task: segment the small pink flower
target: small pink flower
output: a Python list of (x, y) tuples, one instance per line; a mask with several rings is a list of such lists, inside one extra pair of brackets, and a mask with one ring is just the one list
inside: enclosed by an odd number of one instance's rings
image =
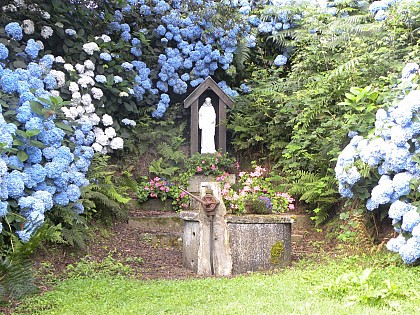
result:
[(199, 166), (197, 166), (196, 170), (198, 171), (196, 172), (201, 172), (202, 170), (203, 169)]
[(221, 157), (223, 155), (219, 152), (217, 152), (216, 156)]
[(240, 167), (239, 163), (238, 164), (237, 160), (235, 164), (236, 168), (237, 169), (241, 168)]
[(240, 172), (239, 172), (238, 176), (240, 177), (244, 177), (242, 176), (246, 175), (246, 172), (242, 172), (244, 171)]
[(296, 207), (292, 204), (289, 204), (288, 207), (290, 210), (294, 210), (295, 208)]
[(252, 189), (255, 191), (260, 191), (261, 190), (259, 186), (256, 186)]
[(213, 170), (217, 169), (216, 168), (216, 167), (213, 163), (211, 166), (212, 171)]
[(201, 160), (203, 161), (200, 163), (205, 164), (206, 163), (205, 160)]
[(186, 194), (183, 190), (180, 194), (180, 197), (183, 198)]
[(251, 191), (251, 187), (249, 186), (243, 186), (245, 187), (241, 190), (244, 192), (250, 192)]
[(145, 190), (149, 190), (151, 189), (147, 186), (145, 186), (144, 188)]
[(158, 177), (156, 177), (155, 176), (154, 181), (159, 181), (161, 179)]
[(187, 208), (188, 207), (187, 204), (183, 203), (181, 205), (182, 208)]
[(159, 188), (162, 192), (163, 191), (167, 189), (163, 186), (159, 186), (161, 187)]
[(152, 197), (156, 197), (158, 196), (154, 193), (150, 193), (150, 196)]

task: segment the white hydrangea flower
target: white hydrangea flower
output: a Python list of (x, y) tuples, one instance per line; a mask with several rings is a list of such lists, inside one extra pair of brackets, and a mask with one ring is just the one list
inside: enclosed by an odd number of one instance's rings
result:
[(72, 102), (80, 103), (81, 99), (81, 97), (82, 97), (80, 92), (76, 91), (78, 92), (73, 92), (72, 95)]
[(56, 78), (58, 87), (60, 87), (64, 86), (65, 82), (65, 76), (64, 72), (55, 70), (51, 70), (50, 73)]
[(88, 70), (84, 72), (84, 75), (88, 76), (93, 78), (95, 75), (94, 71), (90, 70)]
[(100, 37), (106, 44), (106, 42), (110, 42), (111, 40), (111, 39), (108, 35), (104, 34), (103, 35), (99, 37), (95, 37), (95, 39), (99, 39)]
[(85, 106), (85, 112), (88, 114), (94, 113), (95, 112), (95, 108), (94, 104), (90, 103), (92, 104), (90, 104), (87, 106)]
[(89, 43), (84, 44), (82, 48), (88, 55), (93, 55), (94, 52), (100, 50), (98, 45), (97, 44), (93, 42), (89, 42)]
[(95, 68), (95, 67), (94, 63), (90, 60), (85, 60), (84, 65), (87, 70), (94, 70)]
[(42, 11), (41, 14), (42, 18), (47, 19), (47, 20), (50, 19), (50, 14), (48, 12), (44, 11)]
[(77, 83), (75, 82), (70, 82), (69, 86), (69, 90), (73, 93), (79, 91), (79, 87)]
[(98, 100), (101, 99), (103, 95), (104, 95), (102, 90), (99, 88), (93, 87), (91, 90), (93, 97), (93, 98)]
[(99, 124), (100, 122), (100, 117), (95, 113), (94, 113), (90, 115), (89, 116), (88, 118), (89, 120), (94, 126)]
[(83, 115), (85, 112), (85, 110), (83, 106), (77, 106), (76, 108), (78, 115)]
[(94, 144), (93, 142), (92, 149), (96, 152), (101, 152), (103, 148), (100, 144), (95, 142)]
[(28, 19), (27, 19), (23, 21), (23, 26), (22, 24), (23, 32), (28, 35), (29, 35), (33, 34), (35, 30), (35, 26), (33, 21)]
[(104, 126), (109, 126), (113, 124), (113, 120), (111, 116), (107, 114), (106, 114), (102, 116), (102, 122)]
[(94, 127), (93, 130), (93, 131), (95, 135), (95, 136), (99, 136), (104, 135), (104, 133), (103, 129), (102, 129), (98, 127)]
[(75, 70), (73, 66), (73, 65), (67, 63), (65, 64), (64, 65), (64, 69), (69, 72), (71, 72)]
[(78, 112), (76, 107), (71, 107), (69, 110), (69, 112), (72, 118), (75, 119), (78, 117)]
[(134, 90), (132, 88), (128, 88), (128, 92), (131, 96), (132, 95), (134, 94)]
[(91, 104), (92, 100), (91, 96), (89, 95), (91, 94), (84, 94), (81, 99), (81, 103), (86, 106), (89, 106), (87, 105)]
[(64, 26), (64, 24), (60, 22), (56, 22), (55, 25), (60, 28), (63, 28)]
[(89, 84), (93, 86), (95, 83), (93, 79), (91, 77), (82, 75), (78, 80), (77, 83), (83, 88), (87, 88)]
[(14, 4), (9, 4), (7, 5), (2, 7), (2, 10), (5, 12), (16, 12), (17, 10), (16, 6), (12, 5)]
[(56, 97), (60, 96), (60, 92), (56, 90), (50, 90), (49, 93), (50, 91), (51, 95)]
[(106, 128), (104, 132), (107, 137), (108, 135), (108, 138), (114, 138), (116, 136), (116, 132), (114, 128), (113, 127), (109, 127), (107, 128)]
[(26, 4), (24, 0), (14, 0), (15, 5), (18, 7), (22, 7), (26, 6)]
[(77, 63), (75, 66), (76, 71), (80, 74), (83, 74), (85, 70), (85, 69), (84, 65)]
[(100, 135), (96, 135), (96, 142), (102, 145), (103, 146), (109, 145), (109, 138), (104, 134)]
[(43, 26), (41, 29), (41, 36), (46, 39), (53, 35), (53, 29), (49, 26)]
[(61, 107), (61, 110), (64, 114), (66, 118), (70, 118), (69, 115), (70, 115), (70, 111), (69, 108), (65, 107)]
[(110, 147), (114, 150), (121, 149), (123, 148), (124, 142), (122, 138), (118, 137), (117, 137), (113, 139), (112, 140), (110, 144)]
[(65, 61), (63, 57), (62, 56), (58, 56), (55, 58), (55, 62), (58, 63), (65, 63)]
[(119, 93), (119, 96), (122, 97), (127, 97), (130, 95), (126, 92), (123, 91)]

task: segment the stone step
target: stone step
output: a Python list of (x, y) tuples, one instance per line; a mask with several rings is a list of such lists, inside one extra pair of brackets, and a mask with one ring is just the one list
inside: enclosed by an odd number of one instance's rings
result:
[(165, 213), (161, 214), (152, 216), (134, 216), (130, 217), (128, 223), (130, 227), (140, 229), (145, 232), (152, 232), (173, 233), (177, 233), (182, 234), (183, 230), (183, 222), (176, 213)]
[(155, 246), (160, 247), (158, 246), (167, 247), (172, 247), (180, 249), (182, 248), (182, 234), (178, 233), (161, 233), (148, 232), (144, 233), (140, 233), (137, 238), (139, 242), (143, 242), (149, 245)]

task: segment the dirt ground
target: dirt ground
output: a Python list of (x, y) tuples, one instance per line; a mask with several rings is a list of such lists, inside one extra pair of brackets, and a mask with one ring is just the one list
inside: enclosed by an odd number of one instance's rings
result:
[[(133, 271), (132, 275), (140, 279), (184, 279), (198, 276), (182, 266), (182, 248), (161, 245), (150, 242), (139, 236), (151, 231), (144, 231), (140, 228), (133, 227), (123, 221), (106, 228), (96, 227), (91, 239), (85, 249), (73, 250), (67, 247), (57, 246), (41, 249), (35, 257), (35, 267), (40, 274), (52, 272), (60, 277), (65, 277), (66, 269), (69, 264), (75, 264), (83, 258), (99, 262), (110, 256), (116, 260), (130, 266)], [(309, 227), (298, 242), (292, 242), (292, 264), (309, 257), (318, 254), (332, 253), (336, 247), (336, 241), (325, 238), (325, 232)], [(154, 214), (150, 212), (146, 215)]]

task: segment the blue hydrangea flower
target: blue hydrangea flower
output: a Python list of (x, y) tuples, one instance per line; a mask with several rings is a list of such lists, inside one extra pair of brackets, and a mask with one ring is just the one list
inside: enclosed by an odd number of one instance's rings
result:
[(395, 200), (391, 205), (388, 213), (389, 217), (395, 220), (401, 220), (402, 216), (406, 213), (414, 209), (415, 207), (408, 203), (399, 200)]
[(39, 164), (35, 164), (33, 165), (24, 169), (24, 174), (26, 174), (25, 181), (25, 186), (28, 188), (34, 188), (37, 184), (42, 182), (44, 181), (46, 176), (46, 172), (43, 166)]
[(403, 235), (400, 234), (397, 238), (393, 238), (388, 241), (386, 246), (389, 251), (395, 252), (399, 252), (402, 246), (406, 244), (406, 241)]
[[(5, 217), (8, 213), (8, 204), (9, 206), (8, 202), (0, 201), (0, 218), (3, 217)], [(1, 234), (1, 230), (0, 232)]]
[(35, 59), (38, 55), (39, 51), (40, 51), (41, 47), (35, 40), (31, 39), (30, 38), (27, 42), (26, 46), (25, 51), (31, 59)]
[(73, 202), (77, 201), (80, 197), (81, 193), (79, 187), (73, 184), (72, 184), (68, 186), (66, 192), (67, 196), (71, 202)]
[(405, 231), (410, 232), (412, 231), (414, 227), (420, 223), (420, 214), (418, 213), (416, 208), (407, 212), (403, 215), (403, 219), (401, 227), (401, 229)]
[(106, 77), (103, 75), (96, 75), (95, 77), (95, 81), (99, 83), (105, 83), (106, 81)]
[(4, 176), (4, 180), (8, 193), (9, 197), (14, 198), (18, 198), (22, 196), (24, 192), (25, 187), (22, 173), (16, 170), (11, 171), (13, 172), (7, 174)]
[(124, 125), (131, 126), (136, 126), (136, 122), (133, 120), (127, 119), (129, 118), (125, 118), (121, 121)]
[(420, 238), (415, 237), (409, 238), (406, 243), (406, 244), (401, 245), (400, 250), (399, 248), (399, 253), (406, 264), (411, 264), (417, 261), (420, 257)]
[(7, 48), (4, 44), (0, 43), (0, 60), (4, 60), (8, 58), (9, 52)]
[(64, 206), (68, 205), (70, 201), (66, 193), (67, 192), (62, 192), (55, 194), (53, 198), (54, 201), (57, 205)]
[(77, 34), (75, 30), (71, 29), (65, 29), (65, 33), (70, 36), (73, 36)]
[(80, 203), (74, 203), (73, 206), (73, 208), (77, 214), (83, 214), (84, 212), (84, 206)]
[(287, 62), (288, 58), (286, 56), (282, 55), (278, 55), (274, 60), (274, 64), (277, 66), (284, 66)]
[(10, 22), (12, 23), (8, 23), (5, 27), (5, 31), (8, 36), (18, 41), (20, 41), (23, 37), (22, 29), (19, 24), (20, 23), (14, 22)]

